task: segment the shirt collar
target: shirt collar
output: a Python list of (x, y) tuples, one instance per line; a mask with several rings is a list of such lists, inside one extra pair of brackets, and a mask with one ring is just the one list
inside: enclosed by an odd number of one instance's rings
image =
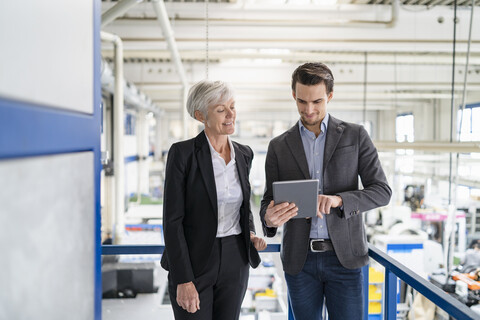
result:
[[(205, 136), (207, 139), (208, 144), (211, 152), (212, 156), (215, 155), (220, 156), (220, 155), (213, 147), (208, 137), (204, 131)], [(229, 137), (230, 136), (227, 136), (227, 140), (229, 144), (231, 152), (230, 155), (232, 160), (235, 160), (235, 151), (232, 143)]]
[[(324, 133), (326, 133), (328, 127), (329, 113), (326, 113), (325, 117), (324, 118), (321, 123), (321, 131)], [(299, 125), (299, 129), (301, 133), (306, 132), (306, 131), (310, 132), (303, 124), (301, 120), (298, 121)]]

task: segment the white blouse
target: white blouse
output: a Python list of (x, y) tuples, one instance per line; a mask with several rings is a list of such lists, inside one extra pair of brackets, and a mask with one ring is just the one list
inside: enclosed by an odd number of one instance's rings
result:
[(211, 144), (207, 135), (207, 140), (210, 148), (214, 173), (217, 196), (218, 214), (217, 238), (233, 235), (237, 235), (241, 233), (240, 220), (240, 208), (243, 202), (243, 196), (235, 160), (235, 151), (229, 137), (227, 137), (231, 152), (231, 159), (229, 163), (225, 165), (225, 160), (215, 150)]

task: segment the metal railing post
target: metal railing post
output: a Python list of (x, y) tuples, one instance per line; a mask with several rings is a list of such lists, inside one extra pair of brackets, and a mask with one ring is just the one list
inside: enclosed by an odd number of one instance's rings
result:
[(397, 276), (387, 268), (385, 270), (385, 290), (384, 313), (384, 319), (389, 320), (396, 320), (397, 314), (397, 309), (396, 311), (397, 303)]
[(368, 311), (369, 303), (369, 264), (365, 265), (367, 266), (362, 267), (363, 282), (364, 290), (363, 288), (364, 300), (364, 314), (363, 318), (364, 320), (368, 320), (368, 315), (369, 309)]

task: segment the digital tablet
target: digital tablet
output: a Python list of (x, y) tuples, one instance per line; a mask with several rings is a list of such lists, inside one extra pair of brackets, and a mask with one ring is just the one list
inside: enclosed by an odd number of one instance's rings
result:
[(318, 205), (318, 201), (317, 194), (318, 196), (319, 179), (312, 179), (310, 180), (298, 180), (274, 182), (273, 185), (273, 191), (274, 203), (277, 204), (285, 202), (294, 203), (298, 208), (297, 216), (292, 218), (297, 218), (316, 217)]

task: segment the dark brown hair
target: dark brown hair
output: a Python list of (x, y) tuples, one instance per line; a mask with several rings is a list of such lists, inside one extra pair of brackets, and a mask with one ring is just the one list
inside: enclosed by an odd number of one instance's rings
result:
[(316, 85), (320, 83), (324, 83), (326, 87), (327, 94), (329, 94), (333, 91), (334, 83), (334, 79), (333, 75), (331, 71), (325, 64), (317, 62), (313, 62), (309, 63), (306, 63), (300, 66), (293, 72), (292, 77), (292, 90), (295, 91), (297, 82), (303, 85), (311, 86), (312, 85)]

